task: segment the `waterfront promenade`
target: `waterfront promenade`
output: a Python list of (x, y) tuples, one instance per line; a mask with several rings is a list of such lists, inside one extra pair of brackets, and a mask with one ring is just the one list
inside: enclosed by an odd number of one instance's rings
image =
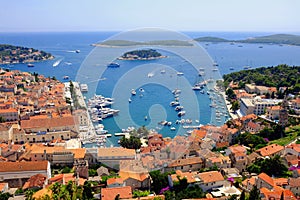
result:
[[(89, 114), (88, 111), (84, 98), (84, 97), (80, 89), (79, 83), (77, 82), (72, 82), (74, 86), (74, 91), (77, 98), (78, 103), (80, 107), (85, 108), (86, 115), (88, 119), (88, 124), (84, 131), (80, 131), (79, 134), (79, 138), (81, 141), (84, 140), (89, 140), (87, 139), (96, 137), (96, 132)], [(65, 85), (68, 88), (70, 88), (70, 85), (68, 81)]]

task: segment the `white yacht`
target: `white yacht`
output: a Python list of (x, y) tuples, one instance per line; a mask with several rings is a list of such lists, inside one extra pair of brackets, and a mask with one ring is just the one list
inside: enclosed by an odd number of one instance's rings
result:
[(60, 63), (62, 60), (63, 59), (60, 59), (58, 60), (53, 63), (53, 67), (57, 67)]
[(182, 72), (177, 72), (177, 76), (183, 76), (185, 74)]
[(136, 95), (136, 93), (135, 89), (132, 89), (131, 92), (132, 95)]

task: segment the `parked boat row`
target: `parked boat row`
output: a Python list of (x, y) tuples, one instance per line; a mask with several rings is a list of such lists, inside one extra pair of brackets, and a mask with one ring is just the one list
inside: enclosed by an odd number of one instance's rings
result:
[(119, 110), (114, 109), (110, 108), (113, 103), (114, 103), (114, 99), (105, 97), (101, 95), (95, 95), (87, 101), (88, 110), (91, 116), (93, 122), (100, 122), (104, 119), (109, 117), (113, 117), (115, 115), (119, 113)]

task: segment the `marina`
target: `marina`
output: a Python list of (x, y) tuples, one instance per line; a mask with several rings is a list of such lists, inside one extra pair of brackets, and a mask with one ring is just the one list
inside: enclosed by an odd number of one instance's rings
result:
[[(172, 55), (164, 53), (168, 58), (154, 61), (166, 65), (155, 70), (145, 69), (144, 78), (152, 81), (156, 78), (168, 79), (172, 76), (179, 79), (178, 84), (175, 82), (168, 92), (162, 88), (156, 88), (157, 97), (164, 96), (164, 99), (154, 98), (151, 100), (147, 99), (150, 93), (150, 89), (143, 85), (131, 85), (126, 91), (123, 99), (119, 97), (115, 99), (114, 104), (121, 113), (112, 117), (108, 117), (104, 120), (100, 121), (109, 132), (113, 134), (110, 139), (113, 144), (117, 144), (117, 139), (114, 138), (114, 133), (120, 132), (126, 125), (119, 127), (115, 124), (116, 119), (122, 119), (125, 124), (139, 126), (146, 125), (146, 126), (157, 130), (165, 136), (173, 137), (175, 132), (180, 131), (180, 126), (197, 126), (200, 124), (214, 123), (221, 124), (229, 118), (229, 113), (222, 109), (223, 104), (219, 106), (220, 102), (216, 99), (216, 107), (208, 107), (212, 100), (207, 97), (216, 96), (205, 87), (201, 90), (195, 90), (194, 92), (199, 103), (200, 111), (200, 118), (190, 117), (188, 110), (189, 101), (184, 102), (186, 96), (171, 96), (165, 97), (166, 93), (174, 90), (174, 93), (178, 94), (192, 88), (195, 84), (195, 76), (205, 79), (208, 82), (213, 81), (212, 69), (215, 67), (208, 68), (208, 66), (201, 64), (195, 66), (196, 71), (189, 71), (184, 69), (190, 69), (187, 62), (183, 62)], [(99, 94), (104, 96), (111, 97), (116, 83), (116, 78), (121, 76), (138, 64), (146, 63), (142, 61), (129, 62), (131, 61), (117, 60), (121, 67), (116, 70), (110, 70), (107, 66), (107, 62), (103, 65), (92, 65), (94, 71), (96, 66), (99, 70), (102, 67), (107, 69), (103, 76), (93, 78), (89, 73), (93, 74), (92, 70), (87, 69), (86, 73), (78, 73), (81, 63), (93, 48), (90, 44), (96, 41), (103, 40), (107, 38), (108, 33), (89, 33), (89, 37), (83, 34), (74, 35), (72, 32), (67, 34), (49, 34), (48, 36), (29, 34), (26, 39), (22, 34), (16, 34), (13, 38), (4, 37), (2, 42), (11, 43), (16, 39), (24, 43), (32, 43), (35, 47), (43, 49), (51, 53), (57, 58), (64, 58), (68, 63), (62, 62), (56, 67), (51, 67), (55, 61), (51, 60), (43, 62), (36, 62), (32, 68), (28, 67), (27, 63), (14, 65), (7, 65), (6, 68), (35, 72), (49, 76), (53, 76), (62, 81), (76, 80), (80, 77), (89, 76), (88, 82), (79, 81), (87, 86), (82, 88), (82, 91), (88, 100), (94, 93)], [(264, 45), (264, 48), (259, 48), (260, 44), (243, 44), (243, 54), (236, 51), (238, 45), (231, 45), (228, 43), (220, 43), (216, 44), (210, 43), (207, 49), (208, 53), (213, 57), (218, 66), (219, 71), (221, 75), (232, 72), (241, 70), (251, 61), (251, 67), (254, 68), (261, 66), (266, 66), (275, 65), (283, 60), (290, 65), (294, 65), (299, 62), (299, 47), (284, 45), (268, 45)], [(174, 107), (169, 106), (170, 101), (175, 101), (176, 97), (180, 97), (179, 101), (186, 111), (185, 119), (192, 119), (193, 123), (191, 124), (175, 122), (179, 119)], [(166, 116), (156, 118), (148, 115), (148, 111), (153, 104), (161, 104), (165, 110)], [(130, 117), (134, 119), (134, 123), (129, 123), (128, 116), (122, 117), (122, 106), (119, 106), (121, 101), (126, 102), (130, 107)], [(84, 41), (73, 49), (81, 49), (80, 53), (70, 53), (62, 46), (57, 46), (58, 43), (65, 43), (70, 46), (74, 45), (78, 41)], [(157, 123), (164, 120), (171, 121), (176, 130), (170, 134), (170, 127), (158, 125)], [(229, 37), (234, 38), (253, 36), (253, 33), (231, 33)], [(96, 81), (97, 79), (100, 83), (97, 89), (92, 91), (89, 81)], [(182, 88), (182, 82), (183, 78), (190, 80), (190, 84), (189, 88)], [(139, 97), (140, 93), (138, 90), (141, 86), (145, 89), (143, 97)], [(146, 76), (150, 71), (155, 74), (151, 79)], [(224, 49), (229, 55), (221, 59)], [(173, 66), (174, 70), (172, 75), (167, 66)], [(136, 97), (131, 92), (131, 87), (136, 89)], [(178, 77), (176, 73), (181, 71), (185, 74)], [(46, 42), (46, 47), (39, 43), (42, 40)], [(90, 62), (95, 63), (99, 63), (98, 59)], [(57, 37), (57, 43), (51, 42)], [(257, 50), (261, 56), (257, 59)], [(136, 73), (134, 76), (139, 78), (140, 74)], [(76, 37), (73, 41), (67, 39)], [(62, 77), (69, 76), (68, 80)], [(41, 40), (35, 40), (37, 36)], [(205, 46), (205, 42), (199, 44)], [(211, 95), (204, 95), (208, 92)], [(247, 58), (243, 57), (247, 53)], [(149, 117), (145, 121), (145, 116)], [(221, 33), (213, 33), (217, 35)], [(135, 111), (139, 108), (139, 112)], [(160, 129), (156, 129), (157, 125)], [(276, 53), (277, 57), (273, 56)]]
[(110, 98), (104, 97), (101, 95), (97, 95), (95, 94), (92, 98), (88, 99), (87, 104), (88, 110), (91, 116), (93, 122), (100, 122), (104, 119), (110, 117), (112, 117), (116, 115), (121, 111), (119, 110), (118, 110), (110, 108), (113, 103), (114, 103), (114, 99)]

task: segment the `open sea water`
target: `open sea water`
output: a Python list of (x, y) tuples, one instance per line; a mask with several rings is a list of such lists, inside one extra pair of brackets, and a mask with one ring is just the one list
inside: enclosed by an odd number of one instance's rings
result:
[[(155, 78), (169, 79), (172, 84), (174, 89), (177, 87), (185, 91), (190, 90), (190, 88), (185, 88), (184, 81), (187, 80), (191, 86), (196, 82), (200, 81), (197, 72), (178, 56), (168, 51), (158, 50), (164, 55), (168, 56), (167, 58), (150, 61), (135, 61), (117, 60), (121, 67), (116, 69), (108, 68), (99, 79), (106, 79), (102, 81), (94, 80), (90, 82), (97, 81), (97, 86), (96, 93), (108, 97), (116, 97), (115, 103), (112, 107), (121, 111), (116, 117), (106, 119), (102, 122), (107, 130), (111, 133), (120, 132), (122, 128), (126, 128), (129, 126), (140, 126), (144, 125), (149, 128), (156, 129), (166, 137), (172, 137), (179, 132), (170, 131), (170, 127), (165, 127), (158, 125), (158, 122), (165, 120), (172, 121), (175, 128), (182, 134), (185, 132), (180, 125), (175, 125), (175, 121), (180, 119), (173, 107), (168, 104), (175, 99), (168, 88), (154, 82), (140, 85), (144, 90), (142, 98), (139, 94), (142, 93), (136, 87), (138, 94), (134, 97), (130, 97), (130, 89), (126, 95), (116, 93), (116, 84), (126, 72), (138, 65), (149, 65), (149, 69), (153, 66), (172, 66), (175, 70), (184, 72), (184, 80), (173, 72), (167, 70), (167, 74), (161, 74), (160, 70), (165, 68), (161, 67), (148, 71), (153, 73)], [(86, 32), (42, 33), (0, 33), (0, 43), (31, 47), (49, 52), (56, 57), (52, 60), (35, 63), (33, 68), (28, 68), (26, 64), (2, 65), (1, 68), (17, 69), (23, 71), (35, 72), (48, 76), (54, 76), (63, 82), (68, 80), (63, 80), (63, 76), (69, 76), (71, 80), (75, 80), (78, 71), (81, 65), (88, 55), (92, 52), (94, 48), (91, 44), (106, 40), (118, 32)], [(218, 63), (218, 68), (221, 75), (241, 70), (246, 66), (253, 68), (264, 66), (275, 66), (281, 64), (296, 65), (300, 65), (300, 47), (296, 46), (282, 45), (250, 44), (210, 43), (199, 43), (208, 53), (213, 60)], [(215, 117), (211, 113), (212, 109), (209, 105), (211, 102), (208, 95), (198, 93), (193, 95), (197, 102), (200, 115), (199, 119), (194, 117), (192, 112), (187, 112), (183, 118), (194, 120), (192, 125), (196, 125), (195, 120), (199, 120), (200, 124), (213, 124), (220, 125), (229, 118), (223, 117), (220, 122), (214, 121)], [(234, 32), (186, 32), (185, 34), (193, 38), (204, 36), (211, 36), (220, 37), (228, 39), (244, 39), (250, 37), (269, 35), (274, 33)], [(185, 110), (193, 110), (191, 102), (195, 100), (180, 96), (184, 104)], [(148, 74), (142, 74), (137, 70), (132, 72), (137, 79)], [(109, 144), (117, 145), (118, 138), (111, 137)], [(62, 60), (58, 66), (53, 67), (53, 63), (58, 60)], [(86, 93), (87, 98), (91, 97), (93, 93)], [(128, 103), (128, 98), (131, 98), (132, 102)], [(80, 50), (80, 53), (75, 53), (75, 50)], [(146, 115), (149, 120), (144, 120)]]

